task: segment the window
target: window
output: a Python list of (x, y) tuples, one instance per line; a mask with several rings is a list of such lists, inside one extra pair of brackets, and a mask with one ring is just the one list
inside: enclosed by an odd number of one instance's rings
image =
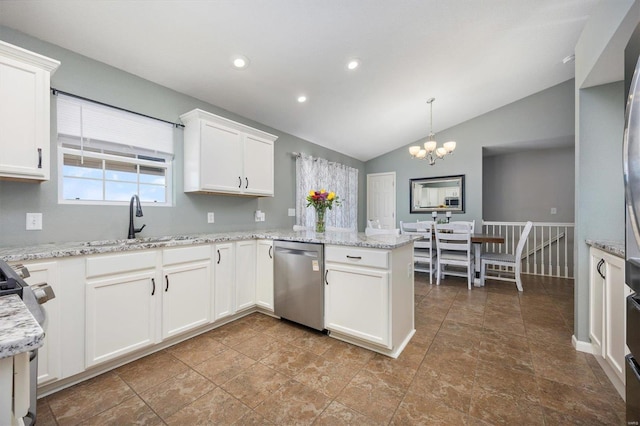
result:
[(172, 193), (173, 130), (170, 124), (87, 101), (58, 95), (58, 164), (59, 202), (82, 204), (120, 204), (129, 202), (132, 195), (137, 194), (143, 203), (159, 205), (171, 205)]
[(314, 227), (315, 215), (311, 209), (306, 207), (306, 197), (310, 190), (317, 190), (324, 189), (335, 192), (339, 197), (341, 205), (326, 212), (326, 222), (328, 227), (357, 230), (358, 184), (358, 169), (305, 154), (299, 154), (296, 160), (296, 224), (308, 227)]

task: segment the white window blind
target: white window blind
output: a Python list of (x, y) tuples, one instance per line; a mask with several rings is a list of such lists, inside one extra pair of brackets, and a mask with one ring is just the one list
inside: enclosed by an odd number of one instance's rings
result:
[(138, 195), (143, 203), (168, 206), (172, 205), (173, 125), (151, 118), (86, 100), (68, 96), (58, 93), (57, 98), (58, 159), (58, 203), (73, 204), (126, 204), (133, 195)]
[(149, 151), (170, 154), (174, 154), (173, 139), (173, 126), (168, 123), (102, 105), (90, 101), (57, 94), (57, 117), (58, 135), (79, 138), (81, 147), (86, 143), (93, 141), (99, 141), (108, 142), (129, 147), (141, 148)]

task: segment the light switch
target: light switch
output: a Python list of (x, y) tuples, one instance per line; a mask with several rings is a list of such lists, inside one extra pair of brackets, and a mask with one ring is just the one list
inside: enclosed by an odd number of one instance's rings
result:
[(208, 212), (207, 217), (207, 222), (210, 223), (214, 223), (214, 212)]
[(288, 216), (293, 217), (295, 217), (296, 213), (296, 212), (295, 208), (289, 208), (288, 211)]
[(42, 213), (26, 213), (26, 230), (42, 230)]
[(554, 215), (557, 214), (557, 208), (553, 207), (550, 210), (550, 214)]

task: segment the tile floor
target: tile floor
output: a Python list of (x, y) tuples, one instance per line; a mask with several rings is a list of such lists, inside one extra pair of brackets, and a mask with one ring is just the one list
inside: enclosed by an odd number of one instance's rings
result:
[(468, 291), (465, 280), (447, 279), (439, 286), (429, 284), (424, 274), (417, 274), (415, 304), (416, 334), (399, 359), (394, 360), (336, 340), (319, 333), (260, 314), (254, 314), (38, 401), (38, 425), (117, 425), (140, 424), (160, 425), (303, 424), (330, 425), (506, 424), (510, 425), (625, 424), (624, 404), (592, 356), (575, 351), (570, 344), (573, 318), (573, 281), (524, 276), (524, 293), (518, 294), (513, 284), (496, 282)]

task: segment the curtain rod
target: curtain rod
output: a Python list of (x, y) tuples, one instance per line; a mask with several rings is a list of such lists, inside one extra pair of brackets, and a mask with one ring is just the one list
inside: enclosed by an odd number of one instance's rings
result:
[(56, 89), (52, 87), (51, 91), (53, 95), (62, 94), (71, 97), (95, 103), (104, 106), (116, 109), (122, 111), (134, 114), (155, 120), (169, 124), (170, 124), (176, 128), (185, 127), (182, 123), (176, 123), (144, 114), (108, 104), (98, 101), (81, 96), (63, 91)]

